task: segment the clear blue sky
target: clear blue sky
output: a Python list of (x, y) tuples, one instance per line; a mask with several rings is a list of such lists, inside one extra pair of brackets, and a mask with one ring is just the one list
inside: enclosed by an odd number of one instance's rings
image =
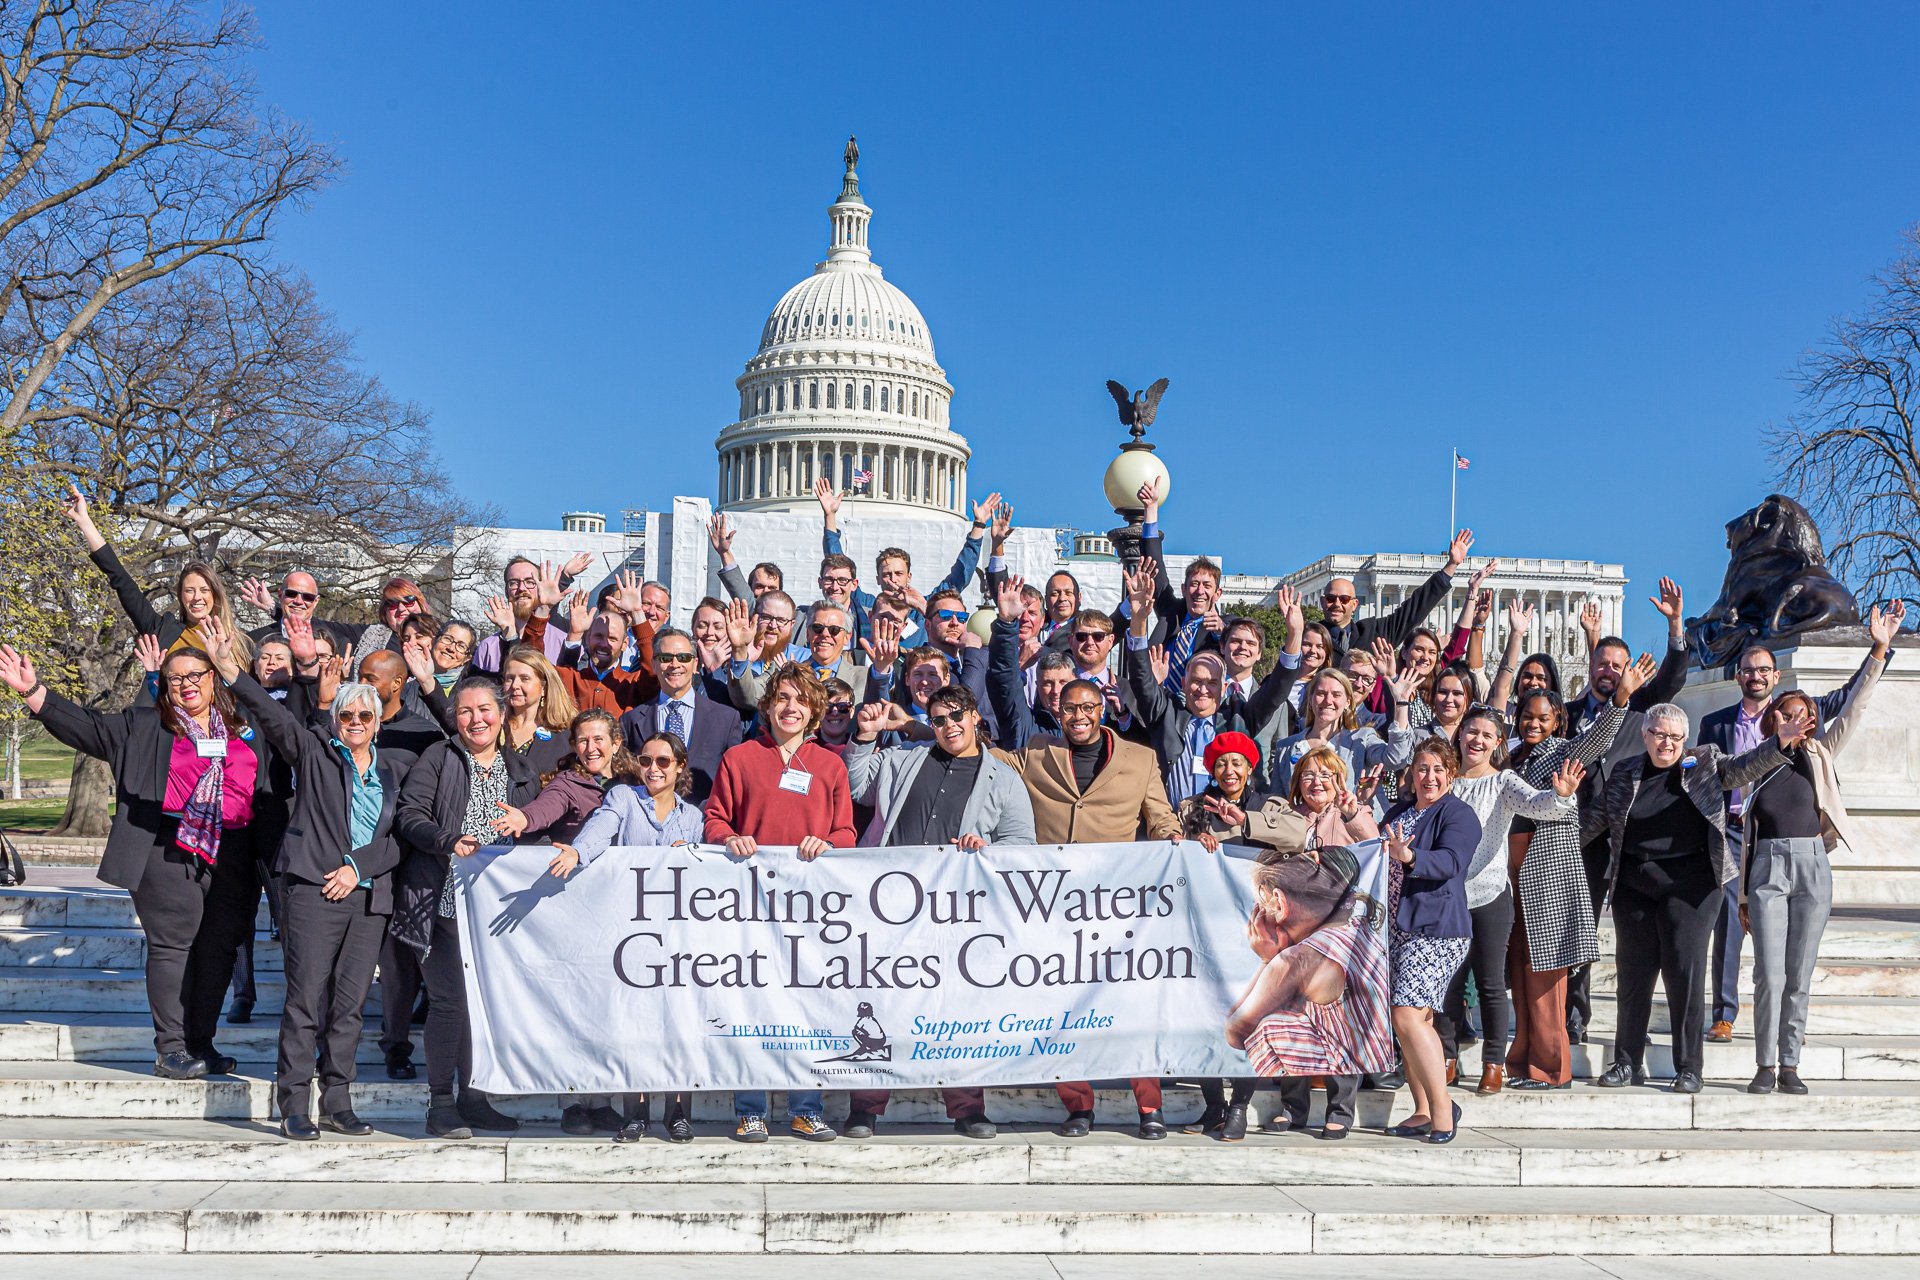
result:
[(1536, 6), (868, 6), (570, 4), (388, 4), (264, 5), (260, 77), (267, 99), (337, 142), (351, 166), (343, 182), (283, 228), (284, 243), (394, 390), (433, 409), (440, 448), (457, 482), (519, 524), (553, 526), (568, 506), (608, 511), (715, 488), (712, 440), (737, 405), (733, 385), (774, 300), (821, 258), (845, 135), (859, 134), (876, 260), (921, 306), (956, 393), (952, 423), (972, 441), (976, 488), (1001, 487), (1028, 521), (1106, 528), (1099, 474), (1122, 435), (1102, 382), (1173, 380), (1155, 433), (1176, 480), (1165, 518), (1175, 547), (1224, 554), (1230, 571), (1285, 572), (1327, 551), (1440, 549), (1452, 446), (1470, 457), (1460, 507), (1483, 552), (1621, 561), (1630, 575), (1630, 639), (1658, 637), (1647, 595), (1662, 571), (1681, 577), (1692, 613), (1712, 602), (1725, 564), (1723, 525), (1769, 489), (1761, 430), (1794, 409), (1791, 369), (1920, 217), (1920, 83), (1911, 71), (1912, 8), (1901, 5)]

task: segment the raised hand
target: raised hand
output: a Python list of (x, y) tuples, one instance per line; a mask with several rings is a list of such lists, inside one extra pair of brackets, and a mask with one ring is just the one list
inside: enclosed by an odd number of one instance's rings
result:
[(1010, 534), (1013, 524), (1013, 506), (1011, 502), (1002, 501), (995, 507), (991, 527), (991, 546), (994, 553), (999, 554)]
[(1668, 618), (1670, 626), (1676, 627), (1682, 624), (1683, 596), (1680, 586), (1670, 577), (1661, 577), (1659, 584), (1659, 594), (1655, 597), (1650, 597), (1650, 601), (1662, 615)]
[(732, 560), (731, 546), (737, 531), (730, 527), (724, 513), (718, 513), (708, 522), (708, 533), (710, 546), (721, 558), (723, 565), (730, 564)]
[(728, 637), (735, 660), (751, 662), (754, 652), (755, 627), (751, 607), (746, 600), (733, 600), (727, 605), (726, 622)]
[(1134, 571), (1128, 572), (1123, 569), (1124, 590), (1137, 618), (1151, 612), (1156, 589), (1157, 563), (1152, 556), (1143, 556)]
[(609, 603), (616, 609), (625, 614), (630, 621), (636, 624), (643, 619), (642, 580), (636, 571), (622, 569), (615, 574), (615, 591), (609, 598)]
[(205, 643), (207, 654), (221, 678), (230, 684), (237, 677), (240, 668), (235, 652), (235, 636), (215, 613), (210, 615), (199, 624), (199, 631)]
[(435, 679), (435, 672), (429, 644), (416, 636), (405, 641), (402, 650), (402, 656), (409, 673), (419, 687), (423, 690), (432, 686)]
[(1383, 766), (1376, 766), (1361, 773), (1356, 783), (1353, 794), (1359, 802), (1370, 806), (1384, 776)]
[(1419, 681), (1417, 673), (1410, 667), (1389, 676), (1382, 675), (1381, 679), (1398, 704), (1406, 707), (1411, 704), (1418, 689)]
[(1535, 607), (1529, 602), (1524, 601), (1521, 597), (1516, 596), (1509, 599), (1506, 611), (1510, 635), (1526, 635), (1531, 631), (1536, 615)]
[(590, 552), (579, 552), (568, 559), (561, 568), (561, 576), (570, 579), (575, 579), (592, 565), (593, 558)]
[(1397, 652), (1394, 645), (1383, 637), (1377, 637), (1371, 643), (1368, 650), (1374, 661), (1377, 677), (1380, 681), (1391, 681), (1398, 670)]
[(1577, 759), (1565, 759), (1552, 777), (1552, 785), (1556, 794), (1564, 798), (1575, 795), (1586, 775), (1585, 765)]
[(999, 491), (991, 492), (983, 501), (973, 503), (974, 525), (983, 529), (987, 528), (994, 519), (1002, 497)]
[(885, 593), (901, 602), (925, 618), (927, 611), (927, 601), (924, 595), (916, 590), (910, 584)]
[(143, 634), (137, 637), (135, 646), (136, 655), (145, 671), (150, 675), (158, 673), (164, 662), (164, 653), (156, 636), (151, 634)]
[(1597, 600), (1588, 600), (1583, 606), (1580, 613), (1579, 624), (1583, 632), (1587, 636), (1589, 650), (1595, 646), (1602, 633), (1603, 626), (1601, 609)]
[(1338, 794), (1335, 804), (1337, 810), (1345, 820), (1350, 820), (1358, 816), (1362, 803), (1361, 798), (1353, 791), (1343, 788)]
[(1396, 823), (1384, 833), (1387, 851), (1394, 860), (1404, 865), (1411, 865), (1416, 857), (1405, 834), (1403, 825)]
[(513, 632), (516, 622), (511, 605), (504, 597), (497, 595), (487, 597), (484, 611), (487, 618), (495, 627), (502, 637), (510, 636)]
[(1025, 580), (1018, 575), (1008, 574), (997, 586), (995, 601), (999, 619), (1006, 622), (1017, 622), (1027, 609), (1024, 594)]
[(1293, 586), (1282, 586), (1276, 592), (1275, 607), (1283, 614), (1289, 638), (1299, 634), (1305, 625), (1302, 595)]
[(1224, 631), (1225, 623), (1224, 617), (1217, 607), (1211, 607), (1203, 617), (1203, 628), (1206, 632), (1217, 635)]
[(538, 603), (549, 610), (558, 605), (563, 597), (564, 593), (560, 583), (561, 571), (549, 562), (543, 560), (536, 581)]
[(1487, 560), (1472, 576), (1469, 582), (1469, 592), (1477, 592), (1498, 569), (1499, 561), (1497, 557)]
[(0, 644), (0, 681), (17, 694), (25, 695), (40, 683), (31, 660), (8, 645)]
[(1470, 529), (1463, 528), (1457, 532), (1449, 547), (1447, 555), (1447, 568), (1449, 572), (1457, 571), (1465, 561), (1474, 542), (1474, 535)]
[(1202, 801), (1203, 807), (1223, 822), (1233, 826), (1243, 825), (1248, 818), (1243, 807), (1218, 796), (1205, 796)]
[(1796, 702), (1789, 713), (1780, 719), (1777, 740), (1782, 750), (1788, 749), (1809, 735), (1812, 728), (1812, 720), (1806, 715), (1804, 705)]
[(1476, 597), (1471, 625), (1476, 629), (1482, 628), (1493, 614), (1493, 592), (1488, 589), (1482, 589)]
[(874, 671), (891, 671), (899, 657), (902, 628), (900, 621), (878, 615), (870, 617), (871, 639), (862, 639), (860, 643)]
[(1171, 675), (1171, 662), (1165, 645), (1150, 645), (1147, 651), (1150, 668), (1156, 684), (1164, 685)]
[(1906, 606), (1903, 600), (1895, 599), (1883, 607), (1875, 605), (1870, 612), (1868, 627), (1871, 638), (1876, 646), (1889, 647), (1900, 631), (1906, 617)]
[(833, 521), (842, 505), (842, 495), (828, 479), (822, 477), (815, 480), (813, 488), (814, 495), (829, 523)]
[(317, 652), (311, 620), (303, 617), (289, 616), (281, 620), (281, 629), (287, 641), (296, 666), (301, 669), (310, 669), (316, 660)]
[(88, 500), (73, 481), (69, 481), (68, 492), (61, 502), (61, 508), (64, 516), (77, 526), (84, 527), (91, 524)]
[(1135, 495), (1143, 510), (1143, 523), (1157, 523), (1158, 511), (1160, 503), (1160, 478), (1156, 477), (1144, 484), (1138, 489)]
[(871, 741), (886, 729), (887, 717), (886, 702), (863, 703), (857, 710), (855, 738), (863, 742)]
[(331, 707), (347, 669), (346, 661), (341, 657), (336, 655), (327, 657), (320, 663), (317, 681), (316, 696), (320, 707), (327, 708)]
[(592, 622), (591, 598), (585, 590), (573, 592), (568, 600), (569, 640), (577, 644), (585, 634)]
[(243, 580), (240, 592), (241, 597), (246, 603), (263, 612), (271, 614), (276, 603), (270, 587), (262, 579), (250, 576)]
[(1623, 673), (1616, 687), (1616, 705), (1625, 706), (1633, 694), (1650, 680), (1658, 669), (1658, 665), (1650, 654), (1642, 653)]
[(500, 812), (489, 820), (489, 825), (496, 834), (515, 839), (526, 831), (528, 819), (522, 810), (503, 801), (496, 801), (495, 806)]

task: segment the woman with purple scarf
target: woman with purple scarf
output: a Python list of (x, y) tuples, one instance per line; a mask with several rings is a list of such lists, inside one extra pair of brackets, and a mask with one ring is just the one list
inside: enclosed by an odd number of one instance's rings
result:
[(102, 880), (130, 891), (147, 941), (146, 982), (155, 1033), (155, 1075), (178, 1080), (231, 1073), (236, 1061), (214, 1049), (213, 1037), (240, 942), (251, 931), (259, 891), (250, 836), (257, 791), (268, 787), (263, 740), (249, 727), (204, 649), (182, 645), (159, 660), (157, 639), (143, 635), (140, 646), (160, 674), (157, 704), (108, 713), (78, 705), (45, 687), (28, 658), (0, 644), (0, 681), (24, 698), (29, 711), (60, 742), (110, 764), (116, 781), (116, 809), (98, 874)]

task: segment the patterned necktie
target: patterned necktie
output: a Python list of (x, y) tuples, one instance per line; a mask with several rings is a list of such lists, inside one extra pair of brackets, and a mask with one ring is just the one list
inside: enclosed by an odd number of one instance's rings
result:
[(671, 700), (668, 705), (665, 725), (666, 731), (678, 737), (684, 745), (686, 739), (685, 720), (682, 709), (682, 703), (678, 700)]
[(1202, 620), (1196, 617), (1183, 624), (1176, 632), (1168, 645), (1169, 671), (1164, 687), (1171, 691), (1179, 690), (1183, 683), (1185, 670), (1195, 650)]
[(1184, 778), (1175, 778), (1178, 788), (1182, 793), (1174, 803), (1204, 792), (1210, 780), (1204, 761), (1205, 752), (1218, 734), (1213, 717), (1195, 717), (1190, 723), (1187, 733), (1187, 767)]

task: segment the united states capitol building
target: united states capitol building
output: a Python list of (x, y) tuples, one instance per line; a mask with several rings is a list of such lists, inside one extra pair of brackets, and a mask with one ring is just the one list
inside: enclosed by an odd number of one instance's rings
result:
[[(729, 399), (738, 416), (715, 436), (716, 476), (713, 494), (655, 499), (635, 493), (635, 506), (618, 513), (558, 512), (555, 528), (470, 530), (453, 568), (454, 613), (481, 619), (485, 596), (499, 591), (498, 567), (510, 555), (559, 560), (585, 550), (597, 560), (584, 579), (598, 583), (625, 566), (671, 588), (675, 623), (685, 625), (700, 597), (721, 594), (718, 560), (708, 544), (708, 523), (717, 508), (738, 528), (732, 552), (744, 568), (765, 560), (782, 565), (788, 590), (803, 607), (811, 601), (820, 553), (821, 513), (812, 491), (817, 478), (826, 478), (846, 495), (838, 521), (846, 550), (859, 566), (863, 587), (872, 588), (874, 556), (884, 547), (901, 546), (912, 555), (916, 585), (927, 590), (945, 574), (968, 529), (975, 492), (968, 484), (972, 450), (951, 419), (954, 387), (938, 360), (929, 323), (909, 296), (885, 277), (869, 246), (873, 210), (860, 193), (857, 148), (849, 142), (838, 196), (828, 208), (829, 236), (826, 257), (775, 302)], [(1505, 557), (1491, 584), (1501, 600), (1518, 593), (1538, 606), (1543, 647), (1559, 656), (1583, 655), (1576, 618), (1584, 602), (1598, 600), (1608, 631), (1619, 631), (1626, 578), (1619, 564)], [(1266, 603), (1283, 583), (1316, 594), (1332, 576), (1354, 580), (1365, 616), (1393, 606), (1443, 563), (1440, 555), (1338, 552), (1299, 568), (1223, 564), (1226, 599)], [(1037, 584), (1058, 569), (1074, 573), (1091, 605), (1111, 608), (1121, 597), (1121, 567), (1104, 532), (1020, 524), (1005, 550), (1012, 570)], [(1169, 570), (1177, 581), (1186, 563), (1208, 550), (1168, 548)], [(1450, 605), (1430, 619), (1438, 630), (1451, 623)], [(1088, 475), (1107, 460), (1088, 459)]]

